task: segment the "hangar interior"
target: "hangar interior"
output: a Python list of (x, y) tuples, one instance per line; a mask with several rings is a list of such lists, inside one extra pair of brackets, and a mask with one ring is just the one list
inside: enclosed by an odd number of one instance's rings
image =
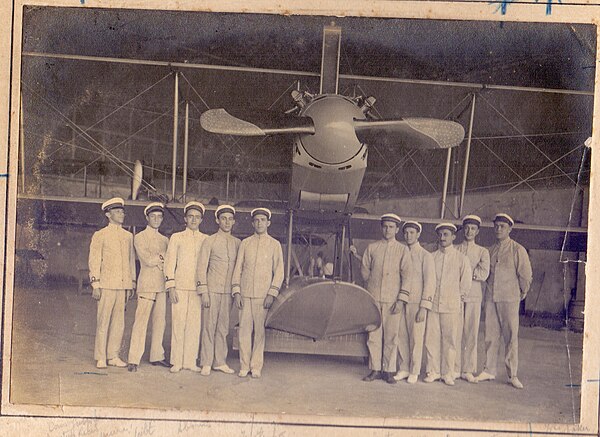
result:
[[(15, 354), (45, 353), (68, 366), (80, 365), (71, 355), (81, 355), (59, 337), (61, 352), (44, 350), (46, 338), (52, 330), (86, 338), (94, 328), (81, 317), (80, 311), (93, 312), (93, 304), (84, 289), (90, 235), (103, 224), (100, 211), (97, 220), (77, 226), (43, 222), (40, 212), (22, 207), (30, 198), (59, 197), (81, 202), (118, 196), (130, 198), (135, 161), (142, 162), (144, 183), (139, 198), (179, 204), (195, 199), (207, 204), (255, 202), (285, 210), (289, 195), (292, 141), (281, 137), (247, 138), (222, 137), (205, 132), (199, 125), (200, 114), (210, 108), (228, 108), (241, 115), (263, 110), (284, 112), (294, 106), (289, 93), (295, 89), (318, 93), (322, 28), (333, 21), (342, 28), (340, 93), (376, 97), (375, 109), (381, 118), (424, 116), (459, 121), (468, 132), (469, 141), (449, 151), (412, 150), (393, 147), (371, 147), (357, 205), (372, 216), (392, 211), (403, 217), (456, 220), (467, 214), (477, 214), (488, 221), (499, 211), (508, 213), (520, 224), (562, 229), (587, 227), (590, 153), (584, 142), (591, 136), (596, 44), (594, 26), (554, 24), (487, 23), (483, 22), (215, 14), (135, 10), (82, 10), (65, 8), (27, 8), (24, 17), (15, 284), (14, 342), (21, 336), (36, 337), (36, 352), (23, 345)], [(581, 359), (581, 336), (567, 329), (580, 330), (585, 288), (585, 246), (576, 251), (539, 247), (529, 250), (535, 278), (522, 310), (525, 342), (542, 336), (543, 351), (556, 360), (549, 372), (572, 380), (580, 369), (580, 361), (564, 365), (564, 346)], [(548, 399), (564, 398), (552, 415), (539, 419), (574, 421), (578, 413), (578, 394), (553, 392), (537, 386), (520, 400), (538, 407)], [(43, 395), (38, 383), (25, 380), (35, 367), (13, 371), (15, 399), (28, 403), (56, 403), (54, 395)], [(318, 249), (332, 257), (332, 234), (322, 234), (323, 247), (297, 246), (299, 274)], [(73, 389), (57, 402), (93, 402)], [(483, 420), (493, 419), (494, 403), (484, 403), (483, 412), (473, 414)], [(319, 357), (315, 367), (335, 370), (336, 360)], [(167, 398), (166, 405), (194, 408), (193, 403)], [(538, 418), (539, 408), (510, 413)], [(353, 236), (360, 253), (371, 240)], [(452, 416), (452, 404), (439, 406), (442, 417)], [(72, 319), (60, 320), (61, 305), (68, 306)], [(282, 369), (299, 365), (279, 356)], [(419, 406), (407, 415), (428, 416)], [(471, 395), (485, 397), (485, 390), (479, 385)], [(167, 235), (179, 230), (181, 222), (164, 230)], [(290, 409), (313, 414), (312, 408), (303, 409), (294, 404)], [(362, 406), (346, 405), (345, 413), (353, 413)], [(422, 235), (423, 242), (433, 243), (436, 235)], [(241, 236), (251, 233), (248, 226), (236, 230)], [(324, 414), (342, 414), (324, 405)], [(46, 315), (41, 309), (42, 301), (50, 307)], [(356, 366), (356, 362), (343, 362), (342, 367)], [(264, 396), (280, 396), (265, 390)]]

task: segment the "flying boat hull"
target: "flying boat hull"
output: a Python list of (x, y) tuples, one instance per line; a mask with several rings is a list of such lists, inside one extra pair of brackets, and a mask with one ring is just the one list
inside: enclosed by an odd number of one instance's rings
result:
[(379, 327), (381, 323), (380, 312), (374, 299), (366, 290), (356, 284), (329, 279), (300, 277), (291, 281), (288, 287), (281, 292), (268, 314), (266, 321), (266, 327), (280, 330), (318, 340), (330, 337), (351, 334), (356, 334), (373, 331)]

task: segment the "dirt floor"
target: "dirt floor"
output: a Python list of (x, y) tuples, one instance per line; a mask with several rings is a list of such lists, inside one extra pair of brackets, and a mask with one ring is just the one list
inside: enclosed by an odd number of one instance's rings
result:
[[(499, 421), (576, 423), (579, 419), (582, 336), (574, 332), (521, 327), (519, 351), (520, 358), (519, 375), (526, 388), (518, 391), (507, 384), (503, 371), (496, 381), (474, 384), (459, 380), (453, 388), (440, 383), (409, 385), (403, 382), (391, 386), (379, 380), (368, 384), (360, 380), (368, 371), (362, 359), (324, 356), (266, 353), (262, 379), (256, 380), (213, 372), (208, 378), (186, 371), (173, 375), (164, 368), (150, 366), (145, 355), (137, 374), (118, 368), (96, 369), (93, 354), (96, 305), (90, 295), (78, 296), (74, 287), (63, 287), (59, 289), (16, 288), (14, 298), (11, 403), (86, 406), (111, 406), (197, 410), (382, 417), (457, 419), (484, 421)], [(125, 335), (121, 357), (126, 359), (136, 302), (128, 302)], [(237, 352), (231, 351), (228, 362), (231, 367), (239, 369)], [(483, 335), (479, 335), (480, 367), (483, 354)], [(168, 352), (169, 336), (168, 325), (165, 346)]]

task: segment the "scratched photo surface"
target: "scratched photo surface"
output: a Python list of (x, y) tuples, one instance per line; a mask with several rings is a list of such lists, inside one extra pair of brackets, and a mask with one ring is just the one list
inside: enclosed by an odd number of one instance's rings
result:
[[(503, 422), (579, 423), (584, 294), (590, 157), (585, 142), (591, 136), (596, 42), (594, 26), (582, 25), (359, 18), (26, 7), (24, 15), (14, 298), (13, 314), (10, 402), (14, 404), (55, 405), (305, 415), (439, 419)], [(208, 377), (188, 371), (177, 373), (149, 364), (150, 337), (137, 373), (118, 367), (95, 368), (96, 304), (89, 285), (88, 257), (91, 235), (106, 224), (100, 204), (116, 195), (126, 200), (125, 229), (138, 232), (144, 228), (143, 207), (150, 200), (162, 200), (170, 208), (160, 232), (167, 236), (184, 229), (181, 206), (192, 199), (214, 206), (224, 202), (239, 206), (241, 213), (232, 233), (242, 239), (252, 233), (247, 206), (264, 205), (275, 211), (271, 234), (284, 244), (294, 168), (295, 134), (250, 136), (219, 135), (202, 129), (199, 116), (209, 109), (222, 108), (239, 119), (277, 129), (299, 114), (302, 105), (320, 93), (320, 78), (340, 71), (333, 94), (345, 96), (373, 119), (429, 118), (454, 121), (465, 129), (465, 140), (449, 150), (415, 149), (375, 135), (371, 143), (348, 231), (360, 255), (380, 236), (379, 215), (389, 212), (424, 223), (421, 245), (432, 250), (437, 239), (432, 227), (442, 219), (459, 224), (462, 216), (475, 213), (484, 221), (477, 243), (486, 247), (495, 243), (491, 222), (497, 212), (508, 213), (516, 222), (511, 236), (528, 250), (533, 272), (532, 284), (520, 308), (518, 375), (525, 388), (519, 391), (507, 383), (503, 344), (498, 355), (496, 380), (472, 384), (459, 378), (451, 388), (440, 382), (424, 383), (425, 365), (416, 384), (361, 381), (368, 371), (364, 333), (315, 340), (280, 330), (269, 330), (261, 379), (238, 378), (237, 311), (231, 311), (228, 362), (236, 374), (213, 371)], [(291, 248), (291, 276), (306, 276), (311, 257), (334, 260), (336, 233), (330, 229), (299, 224)], [(322, 68), (324, 26), (340, 28), (339, 61)], [(348, 255), (348, 239), (344, 240), (343, 280), (363, 286), (359, 262)], [(128, 300), (120, 358), (127, 359), (137, 300)], [(487, 360), (483, 309), (477, 347), (477, 375)], [(168, 303), (164, 346), (168, 359), (171, 340), (171, 309)], [(199, 228), (209, 235), (217, 230), (211, 211)], [(331, 140), (343, 150), (347, 136)], [(143, 180), (132, 193), (140, 174)]]

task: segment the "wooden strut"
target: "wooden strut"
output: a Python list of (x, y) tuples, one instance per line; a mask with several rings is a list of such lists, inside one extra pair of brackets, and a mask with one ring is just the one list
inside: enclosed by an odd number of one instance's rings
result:
[[(348, 255), (349, 277), (349, 282), (355, 283), (354, 282), (353, 273), (352, 256), (353, 258), (352, 251), (348, 250)], [(351, 219), (350, 221), (351, 216), (348, 216), (347, 221), (347, 225), (348, 245), (349, 249), (353, 245), (353, 241), (351, 231)]]
[(180, 74), (176, 73), (174, 83), (174, 106), (173, 137), (172, 160), (172, 200), (175, 200), (176, 188), (177, 155), (178, 135), (178, 106), (179, 102), (178, 83), (178, 78)]
[(286, 287), (289, 286), (291, 270), (292, 247), (293, 241), (293, 215), (294, 213), (292, 209), (290, 209), (289, 212), (288, 230), (287, 243), (287, 252), (285, 272), (285, 281)]

